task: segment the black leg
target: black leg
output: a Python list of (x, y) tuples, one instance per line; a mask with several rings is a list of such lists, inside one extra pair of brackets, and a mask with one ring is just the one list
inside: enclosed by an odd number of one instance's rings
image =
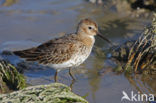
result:
[(75, 80), (72, 80), (71, 84), (70, 85), (71, 91), (73, 88), (73, 86), (75, 82)]
[(75, 82), (75, 80), (76, 80), (72, 74), (71, 72), (71, 68), (69, 68), (69, 74)]
[(58, 71), (56, 71), (54, 76), (54, 80), (56, 83), (58, 78), (57, 77)]

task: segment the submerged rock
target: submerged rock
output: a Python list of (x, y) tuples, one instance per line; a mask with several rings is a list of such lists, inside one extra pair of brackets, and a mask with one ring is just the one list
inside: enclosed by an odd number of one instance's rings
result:
[(71, 89), (67, 86), (63, 84), (59, 83), (52, 83), (54, 84), (45, 85), (41, 85), (29, 87), (22, 90), (18, 91), (8, 94), (4, 94), (0, 96), (0, 103), (88, 103), (85, 99), (71, 92)]

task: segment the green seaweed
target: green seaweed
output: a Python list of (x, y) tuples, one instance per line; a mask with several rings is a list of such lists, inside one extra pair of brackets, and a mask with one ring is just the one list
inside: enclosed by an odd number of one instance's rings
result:
[(8, 88), (10, 90), (15, 90), (24, 89), (22, 88), (26, 87), (26, 82), (24, 76), (18, 72), (16, 68), (8, 62), (3, 60), (0, 60), (0, 80), (1, 84), (0, 87), (0, 91), (3, 93), (7, 92)]
[(20, 102), (24, 103), (28, 102), (39, 103), (88, 103), (85, 99), (73, 93), (69, 87), (63, 84), (59, 83), (53, 83), (48, 85), (44, 85), (32, 86), (18, 91), (8, 94), (4, 94), (0, 96), (0, 101), (1, 103), (5, 103), (10, 101), (12, 103), (22, 103)]

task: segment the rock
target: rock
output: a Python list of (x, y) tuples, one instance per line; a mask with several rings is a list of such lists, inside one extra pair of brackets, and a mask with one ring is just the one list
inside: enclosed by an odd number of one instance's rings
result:
[(96, 0), (89, 0), (89, 2), (94, 3), (96, 3)]
[(10, 6), (18, 2), (20, 0), (3, 0), (5, 1), (1, 4), (4, 6)]
[(151, 16), (151, 12), (148, 11), (156, 11), (156, 0), (86, 0), (88, 1), (95, 4), (95, 3), (100, 5), (102, 4), (103, 6), (108, 8), (110, 9), (114, 8), (112, 9), (114, 10), (118, 13), (120, 13), (120, 15), (130, 16), (136, 18), (147, 18)]
[[(124, 7), (124, 5), (128, 6), (129, 9), (129, 6), (134, 9), (136, 9), (141, 8), (153, 11), (156, 11), (156, 0), (114, 0), (116, 1), (111, 1), (116, 4), (117, 4), (117, 6), (121, 5), (119, 6)], [(104, 0), (87, 0), (92, 3), (102, 4), (104, 1)], [(105, 0), (106, 3), (107, 2), (111, 2), (109, 0)], [(127, 5), (128, 3), (129, 5), (130, 6)]]
[(3, 60), (0, 60), (0, 93), (4, 93), (14, 90), (24, 89), (22, 88), (26, 87), (26, 84), (24, 76), (18, 72), (16, 68), (7, 61)]
[(45, 85), (32, 86), (19, 91), (13, 92), (9, 94), (6, 94), (0, 95), (0, 103), (88, 103), (85, 99), (73, 93), (69, 87), (63, 84), (59, 83), (51, 83), (53, 84)]
[(103, 0), (89, 0), (89, 2), (99, 4), (103, 4)]
[[(153, 74), (154, 72), (155, 74), (156, 68), (155, 70), (156, 66), (156, 14), (154, 15), (153, 24), (152, 22), (151, 26), (147, 27), (146, 28), (144, 31), (136, 41), (129, 41), (124, 44), (120, 45), (122, 46), (117, 46), (112, 48), (112, 53), (112, 57), (116, 59), (125, 63), (124, 65), (123, 63), (123, 68), (125, 71), (129, 71), (129, 68), (134, 70), (130, 70), (132, 71), (142, 73), (145, 69), (146, 73), (148, 70), (151, 74), (151, 70)], [(115, 49), (113, 49), (113, 48), (117, 48)]]
[(135, 9), (140, 8), (142, 8), (153, 11), (156, 11), (156, 1), (154, 0), (129, 0), (127, 1), (131, 3), (131, 7)]

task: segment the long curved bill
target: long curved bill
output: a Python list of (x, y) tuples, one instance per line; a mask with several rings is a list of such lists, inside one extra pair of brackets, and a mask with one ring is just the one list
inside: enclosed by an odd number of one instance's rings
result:
[(110, 41), (110, 40), (105, 37), (100, 33), (98, 31), (97, 35), (112, 45), (114, 44)]

